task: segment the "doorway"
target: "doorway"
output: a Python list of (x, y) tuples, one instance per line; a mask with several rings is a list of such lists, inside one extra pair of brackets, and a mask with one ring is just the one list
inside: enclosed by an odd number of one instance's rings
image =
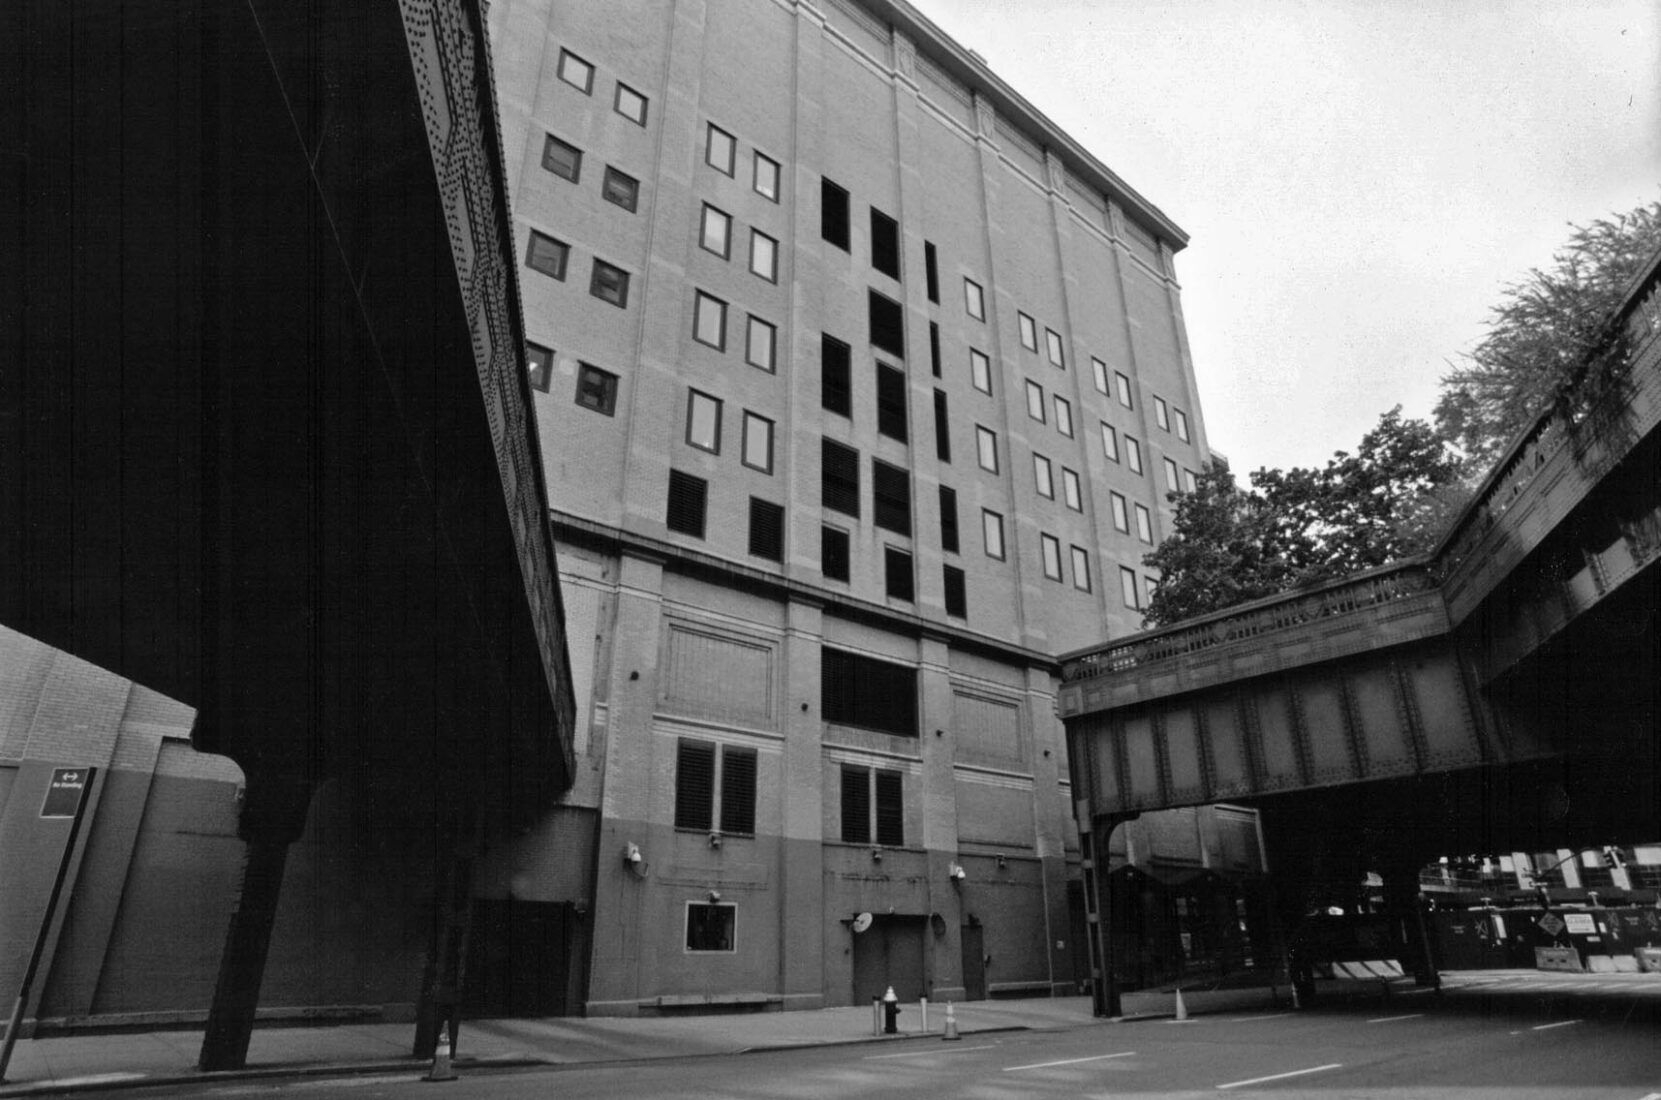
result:
[(891, 986), (900, 1001), (915, 1001), (928, 993), (925, 966), (925, 917), (883, 915), (876, 917), (867, 931), (853, 934), (853, 992), (855, 1004), (864, 1004), (875, 998), (881, 998)]
[(987, 996), (983, 927), (978, 923), (964, 925), (961, 929), (962, 964), (965, 1000), (984, 1000)]

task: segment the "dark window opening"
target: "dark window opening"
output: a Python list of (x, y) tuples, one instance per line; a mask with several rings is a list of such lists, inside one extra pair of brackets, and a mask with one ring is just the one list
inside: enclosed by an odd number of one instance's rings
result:
[(825, 410), (847, 417), (851, 417), (851, 349), (847, 344), (831, 336), (822, 334), (821, 347), (822, 389), (822, 406)]
[(909, 602), (915, 602), (915, 587), (912, 554), (893, 547), (885, 547), (885, 590), (888, 597)]
[(735, 951), (735, 908), (732, 904), (688, 903), (687, 910), (686, 949), (690, 952), (723, 952), (730, 953)]
[(553, 359), (553, 350), (533, 343), (526, 342), (526, 357), (529, 381), (532, 388), (546, 393), (550, 388)]
[(869, 338), (872, 345), (903, 360), (905, 356), (903, 310), (900, 303), (871, 289), (868, 293), (869, 311)]
[(924, 246), (925, 270), (927, 294), (929, 301), (935, 304), (940, 304), (940, 295), (938, 273), (937, 251), (934, 243), (925, 241)]
[(916, 701), (916, 669), (827, 647), (821, 647), (821, 714), (825, 721), (911, 737), (918, 736)]
[(633, 213), (637, 209), (640, 181), (608, 165), (602, 183), (602, 196), (608, 201)]
[(896, 280), (901, 278), (899, 228), (896, 220), (873, 207), (870, 211), (871, 259), (872, 267)]
[(825, 241), (845, 251), (850, 251), (849, 195), (847, 191), (827, 178), (821, 178), (821, 234)]
[(940, 520), (941, 526), (941, 541), (943, 550), (953, 553), (959, 553), (959, 531), (956, 494), (954, 489), (941, 485), (939, 489)]
[(614, 415), (618, 383), (617, 376), (586, 363), (580, 363), (575, 400), (577, 404), (609, 416)]
[(841, 840), (846, 843), (865, 844), (870, 842), (871, 833), (870, 810), (870, 777), (868, 769), (844, 765), (841, 770)]
[(749, 530), (749, 554), (773, 561), (782, 561), (784, 534), (784, 508), (779, 504), (752, 497), (750, 501)]
[(941, 342), (938, 322), (930, 321), (929, 326), (931, 374), (937, 378), (942, 377), (941, 348)]
[(828, 526), (822, 528), (822, 543), (821, 550), (822, 572), (826, 578), (845, 582), (849, 580), (850, 572), (849, 549), (849, 534), (845, 531)]
[(670, 470), (666, 523), (670, 530), (700, 538), (704, 538), (707, 497), (707, 483), (704, 479), (676, 470)]
[(950, 565), (943, 565), (944, 598), (946, 613), (951, 617), (966, 618), (966, 588), (965, 573), (961, 568)]
[(860, 516), (859, 477), (859, 455), (857, 451), (828, 439), (822, 439), (822, 508), (856, 517)]
[(904, 816), (902, 775), (897, 771), (877, 770), (873, 773), (875, 790), (876, 843), (885, 846), (899, 847), (904, 845)]
[(543, 167), (549, 171), (572, 182), (579, 182), (583, 152), (576, 147), (551, 135), (547, 135), (542, 158)]
[(754, 750), (722, 746), (720, 831), (728, 834), (753, 835), (755, 831), (755, 803), (757, 756)]
[(902, 442), (908, 442), (908, 415), (906, 395), (906, 379), (904, 373), (896, 368), (879, 363), (876, 368), (877, 384), (877, 425), (879, 433)]
[(526, 260), (527, 266), (557, 280), (565, 280), (569, 249), (567, 244), (533, 230), (530, 232)]
[(910, 485), (908, 471), (873, 458), (872, 463), (873, 506), (873, 522), (877, 526), (907, 537), (911, 535)]
[(945, 391), (934, 390), (934, 408), (935, 432), (937, 447), (937, 458), (944, 463), (951, 463), (951, 450), (949, 432), (948, 400)]
[(627, 304), (630, 278), (629, 273), (618, 267), (596, 258), (593, 267), (590, 291), (593, 296), (621, 308), (626, 308)]
[(678, 743), (675, 797), (675, 827), (705, 831), (712, 827), (714, 806), (715, 757), (715, 743), (682, 738)]

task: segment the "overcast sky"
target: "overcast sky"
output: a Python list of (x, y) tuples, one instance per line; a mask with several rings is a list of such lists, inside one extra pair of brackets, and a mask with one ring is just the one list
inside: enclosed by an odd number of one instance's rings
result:
[(1661, 197), (1661, 1), (1571, 2), (1208, 0), (911, 0), (917, 7), (1189, 233), (1177, 270), (1210, 441), (1241, 473), (1263, 466), (1320, 465), (1337, 449), (1352, 449), (1381, 413), (1399, 402), (1408, 415), (1429, 418), (1446, 362), (1478, 340), (1503, 287), (1549, 259), (1568, 237), (1568, 227)]

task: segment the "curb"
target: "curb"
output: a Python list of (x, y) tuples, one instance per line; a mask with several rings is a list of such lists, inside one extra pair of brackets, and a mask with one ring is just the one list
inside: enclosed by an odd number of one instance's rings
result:
[[(133, 1088), (153, 1088), (190, 1084), (197, 1085), (236, 1081), (299, 1078), (351, 1077), (371, 1074), (425, 1071), (430, 1065), (430, 1060), (405, 1058), (391, 1061), (264, 1066), (233, 1070), (188, 1073), (154, 1074), (117, 1072), (56, 1080), (0, 1085), (0, 1099), (56, 1095)], [(550, 1065), (545, 1059), (511, 1055), (500, 1057), (464, 1058), (452, 1064), (462, 1069), (511, 1069)]]
[[(892, 1036), (871, 1036), (849, 1039), (787, 1043), (742, 1048), (735, 1052), (741, 1054), (755, 1054), (835, 1047), (882, 1044), (906, 1040), (942, 1039), (942, 1034), (930, 1031), (902, 1033)], [(959, 1036), (1031, 1031), (1035, 1029), (1027, 1025), (1009, 1025), (970, 1029), (959, 1029)]]

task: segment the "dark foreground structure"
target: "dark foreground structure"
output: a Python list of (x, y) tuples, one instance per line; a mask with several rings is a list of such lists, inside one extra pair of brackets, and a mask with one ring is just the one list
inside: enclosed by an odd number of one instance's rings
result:
[[(1061, 702), (1091, 846), (1102, 853), (1117, 826), (1149, 811), (1228, 799), (1260, 810), (1283, 925), (1329, 906), (1354, 909), (1366, 870), (1380, 871), (1404, 956), (1433, 981), (1417, 907), (1418, 869), (1443, 855), (1580, 850), (1645, 840), (1661, 833), (1661, 731), (1658, 727), (1657, 581), (1661, 542), (1661, 264), (1658, 254), (1633, 283), (1596, 354), (1616, 350), (1623, 367), (1596, 386), (1581, 382), (1514, 444), (1436, 550), (1424, 558), (1222, 612), (1065, 657)], [(1093, 916), (1119, 904), (1085, 853)], [(1096, 974), (1112, 974), (1113, 937), (1092, 936)], [(1117, 1009), (1111, 983), (1097, 981), (1102, 1013)], [(1092, 919), (1097, 930), (1119, 922)]]
[[(314, 792), (328, 783), (332, 810), (321, 847), (338, 854), (337, 878), (370, 863), (401, 897), (361, 898), (360, 928), (418, 901), (432, 919), (410, 997), (421, 1009), (418, 1049), (458, 998), (469, 863), (487, 842), (529, 827), (571, 781), (572, 700), (541, 455), (530, 417), (517, 287), (481, 12), (466, 1), (300, 7), (266, 3), (82, 6), (30, 1), (0, 10), (0, 423), (0, 624), (193, 709), (193, 748), (230, 757), (242, 771), (237, 827), (247, 855), (209, 1016), (203, 1068), (237, 1066), (246, 1054), (289, 845), (305, 831)], [(119, 797), (130, 758), (90, 761), (71, 721), (63, 738), (12, 760), (0, 833), (0, 993), (8, 1005), (25, 982), (60, 867), (72, 869), (87, 840), (43, 813), (57, 766), (94, 766), (81, 806)], [(14, 682), (51, 666), (14, 637), (5, 652), (29, 654)], [(312, 959), (317, 981), (332, 981), (328, 959)]]

